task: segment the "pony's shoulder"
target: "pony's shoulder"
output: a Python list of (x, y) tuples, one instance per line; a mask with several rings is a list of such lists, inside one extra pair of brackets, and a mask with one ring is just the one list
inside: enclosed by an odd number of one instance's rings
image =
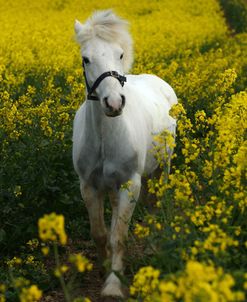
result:
[(157, 91), (163, 95), (168, 101), (170, 105), (171, 106), (177, 103), (177, 97), (172, 87), (166, 82), (162, 79), (155, 75), (151, 74), (142, 74), (138, 75), (127, 75), (127, 82), (130, 82), (129, 83), (137, 88), (138, 87), (144, 92), (145, 90), (145, 92), (149, 90), (154, 92)]
[(129, 83), (134, 83), (136, 84), (141, 83), (139, 84), (143, 83), (151, 85), (158, 85), (160, 86), (165, 85), (169, 85), (170, 88), (170, 85), (164, 81), (164, 80), (153, 74), (140, 74), (138, 75), (127, 75), (127, 81), (131, 82)]
[(126, 78), (132, 82), (135, 81), (141, 81), (150, 79), (159, 78), (155, 75), (151, 74), (139, 74), (137, 75), (129, 74), (125, 76), (128, 77)]

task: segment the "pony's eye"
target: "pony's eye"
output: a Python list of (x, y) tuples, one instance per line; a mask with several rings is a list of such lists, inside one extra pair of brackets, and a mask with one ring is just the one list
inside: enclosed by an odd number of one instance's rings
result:
[(90, 62), (90, 61), (87, 57), (83, 57), (83, 61), (85, 64), (89, 64)]
[(121, 61), (123, 58), (123, 54), (124, 56), (123, 52), (120, 56)]

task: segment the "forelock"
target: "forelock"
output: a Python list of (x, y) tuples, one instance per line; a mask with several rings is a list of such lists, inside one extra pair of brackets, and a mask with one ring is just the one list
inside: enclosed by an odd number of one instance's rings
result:
[(131, 66), (133, 60), (132, 49), (132, 40), (128, 31), (128, 22), (120, 18), (114, 14), (112, 10), (105, 10), (103, 11), (96, 11), (83, 25), (79, 33), (77, 33), (76, 38), (79, 44), (83, 45), (91, 39), (97, 37), (109, 42), (113, 42), (118, 43), (124, 52), (124, 68), (126, 73)]

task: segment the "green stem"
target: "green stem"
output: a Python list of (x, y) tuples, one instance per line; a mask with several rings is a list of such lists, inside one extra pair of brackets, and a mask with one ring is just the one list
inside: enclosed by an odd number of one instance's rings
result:
[(20, 290), (19, 288), (15, 286), (15, 279), (14, 277), (12, 268), (9, 268), (8, 270), (11, 282), (15, 292), (16, 292), (19, 298), (20, 295)]
[[(64, 293), (66, 302), (71, 302), (71, 299), (68, 291), (64, 280), (63, 275), (59, 274), (59, 280)], [(53, 246), (54, 248), (55, 261), (57, 270), (59, 270), (60, 266), (60, 262), (59, 257), (58, 248), (56, 243), (55, 242)]]
[(73, 270), (72, 275), (70, 278), (69, 283), (68, 281), (67, 286), (68, 290), (71, 290), (74, 282), (77, 276), (77, 272), (75, 270), (74, 272)]

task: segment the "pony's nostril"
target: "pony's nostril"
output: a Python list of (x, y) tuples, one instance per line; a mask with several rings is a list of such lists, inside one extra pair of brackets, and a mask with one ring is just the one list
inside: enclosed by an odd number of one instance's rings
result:
[(112, 108), (109, 104), (108, 101), (108, 97), (104, 97), (103, 100), (105, 103), (107, 108), (111, 109)]
[(123, 95), (121, 95), (122, 103), (122, 109), (125, 105), (125, 96)]

